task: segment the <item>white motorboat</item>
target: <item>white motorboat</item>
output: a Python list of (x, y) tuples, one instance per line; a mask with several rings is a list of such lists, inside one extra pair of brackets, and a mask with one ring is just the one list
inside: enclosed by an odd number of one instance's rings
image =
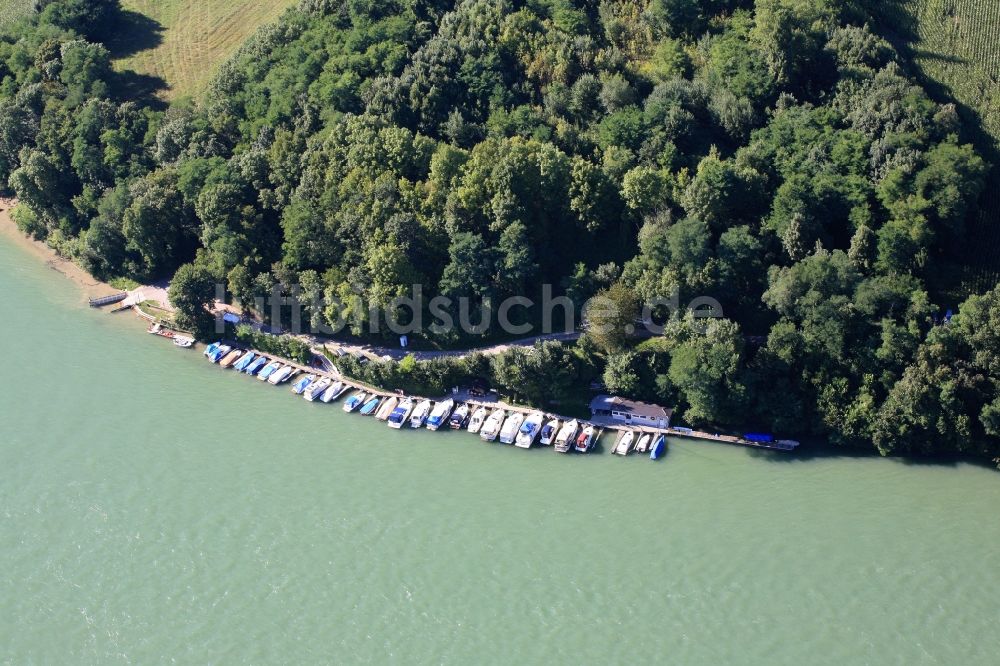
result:
[(555, 439), (555, 449), (557, 452), (564, 453), (569, 451), (575, 443), (575, 439), (578, 433), (580, 425), (578, 420), (571, 420), (561, 427)]
[(500, 432), (499, 437), (500, 442), (504, 444), (512, 444), (514, 441), (525, 418), (524, 414), (517, 412), (513, 412), (506, 420), (503, 425)]
[(188, 336), (178, 335), (173, 336), (173, 344), (178, 347), (185, 348), (191, 348), (195, 341), (194, 338)]
[(406, 421), (414, 407), (414, 401), (410, 398), (406, 398), (400, 402), (390, 414), (387, 420), (389, 428), (399, 429)]
[(643, 433), (638, 439), (634, 450), (639, 453), (646, 453), (649, 449), (649, 447), (652, 441), (652, 435), (649, 433)]
[(542, 428), (539, 437), (539, 444), (545, 446), (553, 444), (560, 429), (560, 421), (557, 419), (550, 419)]
[(275, 371), (267, 378), (267, 382), (273, 385), (277, 385), (289, 379), (295, 370), (294, 366), (284, 366)]
[(322, 396), (326, 389), (330, 387), (333, 382), (332, 379), (324, 377), (310, 385), (306, 390), (303, 395), (304, 398), (309, 401), (314, 401)]
[(426, 427), (430, 430), (435, 431), (446, 424), (454, 406), (454, 399), (446, 399), (436, 404), (429, 414), (426, 423)]
[(489, 411), (486, 407), (481, 406), (474, 411), (469, 421), (467, 428), (468, 431), (473, 434), (478, 434), (487, 418)]
[(433, 406), (432, 400), (423, 400), (414, 408), (410, 418), (410, 424), (411, 428), (419, 428), (423, 426), (429, 415)]
[(346, 386), (340, 381), (336, 381), (324, 391), (320, 398), (321, 402), (328, 403), (337, 398), (346, 390)]
[(449, 420), (449, 427), (452, 429), (460, 429), (464, 426), (469, 415), (470, 408), (468, 404), (464, 403), (459, 405), (452, 414)]
[(617, 455), (627, 456), (631, 449), (635, 439), (635, 431), (630, 430), (624, 434), (616, 446), (613, 452)]
[(524, 420), (517, 433), (514, 442), (515, 446), (522, 448), (530, 448), (537, 440), (540, 434), (543, 424), (544, 418), (544, 413), (536, 411), (532, 413)]
[(584, 429), (576, 438), (574, 447), (577, 452), (586, 453), (591, 449), (594, 444), (595, 434), (595, 428), (591, 425), (587, 425)]
[(503, 424), (506, 414), (503, 409), (498, 408), (493, 411), (483, 424), (480, 430), (480, 437), (485, 441), (495, 441)]

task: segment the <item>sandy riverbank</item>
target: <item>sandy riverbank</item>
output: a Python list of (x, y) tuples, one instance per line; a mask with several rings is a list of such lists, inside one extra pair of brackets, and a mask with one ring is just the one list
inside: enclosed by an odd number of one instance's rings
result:
[(55, 251), (43, 242), (33, 240), (22, 233), (17, 227), (9, 214), (16, 204), (15, 200), (0, 198), (0, 237), (6, 242), (19, 246), (36, 257), (50, 268), (58, 272), (77, 285), (84, 297), (97, 297), (118, 291), (113, 287), (95, 278), (74, 263), (57, 255)]

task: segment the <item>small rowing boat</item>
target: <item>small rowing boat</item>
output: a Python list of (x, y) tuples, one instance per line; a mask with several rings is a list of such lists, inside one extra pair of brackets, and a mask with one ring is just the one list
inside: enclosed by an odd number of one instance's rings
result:
[(221, 359), (219, 363), (220, 367), (224, 368), (228, 368), (232, 366), (243, 354), (242, 350), (234, 349), (227, 354)]
[(381, 421), (386, 421), (395, 410), (399, 402), (399, 398), (395, 396), (391, 396), (383, 402), (376, 412), (375, 415), (375, 419)]

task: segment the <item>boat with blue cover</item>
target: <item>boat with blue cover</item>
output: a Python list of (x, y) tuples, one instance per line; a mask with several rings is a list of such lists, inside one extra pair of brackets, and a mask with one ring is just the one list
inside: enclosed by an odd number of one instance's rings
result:
[(292, 392), (298, 395), (303, 394), (306, 390), (316, 379), (316, 375), (312, 374), (309, 374), (295, 382), (292, 387)]
[(654, 441), (651, 447), (650, 456), (650, 460), (658, 460), (664, 454), (666, 444), (664, 435), (660, 434)]
[(272, 374), (278, 370), (283, 364), (277, 360), (273, 360), (262, 368), (257, 374), (257, 378), (262, 381), (268, 380)]
[(414, 406), (414, 401), (410, 398), (406, 398), (392, 411), (387, 420), (389, 428), (400, 429), (409, 416)]
[(451, 399), (447, 399), (438, 403), (433, 409), (427, 419), (426, 426), (430, 430), (435, 431), (445, 424), (452, 411), (455, 401)]
[(244, 373), (252, 376), (256, 375), (259, 371), (267, 365), (268, 359), (263, 356), (259, 356), (244, 369)]
[(515, 446), (522, 448), (529, 448), (534, 444), (540, 433), (544, 419), (544, 414), (540, 412), (532, 412), (524, 421), (520, 427), (514, 441)]
[(222, 344), (221, 342), (217, 342), (209, 344), (203, 352), (206, 357), (209, 357), (215, 353)]
[(377, 408), (381, 401), (381, 397), (375, 396), (369, 400), (360, 408), (359, 413), (363, 415), (371, 415)]
[(220, 345), (210, 354), (208, 354), (208, 359), (213, 363), (217, 363), (221, 360), (232, 351), (231, 347), (227, 345)]
[(355, 411), (364, 404), (367, 393), (364, 391), (359, 391), (345, 400), (343, 407), (342, 407), (344, 411), (349, 413)]
[(251, 351), (247, 351), (237, 362), (233, 364), (233, 368), (237, 371), (240, 372), (244, 371), (247, 366), (254, 361), (257, 356), (255, 352)]

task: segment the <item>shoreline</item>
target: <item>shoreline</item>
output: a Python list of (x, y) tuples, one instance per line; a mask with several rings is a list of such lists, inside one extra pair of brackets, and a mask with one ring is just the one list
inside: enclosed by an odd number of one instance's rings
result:
[(0, 198), (0, 236), (34, 256), (51, 269), (59, 273), (76, 285), (83, 298), (100, 297), (119, 290), (106, 283), (95, 278), (69, 259), (61, 257), (43, 241), (34, 240), (21, 232), (11, 217), (11, 211), (17, 204), (15, 199)]

